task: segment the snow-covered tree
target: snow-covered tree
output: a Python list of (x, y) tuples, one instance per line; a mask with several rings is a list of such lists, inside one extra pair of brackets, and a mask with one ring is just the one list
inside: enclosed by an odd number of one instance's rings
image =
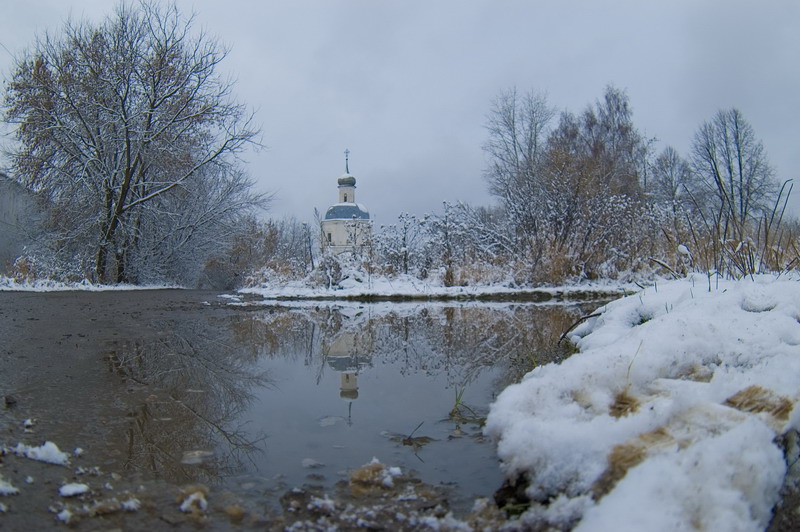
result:
[(280, 219), (260, 220), (253, 216), (245, 216), (240, 221), (231, 239), (231, 244), (218, 250), (205, 263), (203, 273), (203, 286), (230, 289), (252, 284), (267, 282), (271, 279), (278, 278), (282, 280), (302, 278), (312, 270), (316, 264), (313, 253), (318, 247), (318, 242), (314, 241), (315, 232), (308, 223), (302, 223), (293, 217), (285, 217)]
[(12, 158), (14, 176), (31, 189), (47, 195), (52, 202), (53, 233), (48, 246), (57, 255), (92, 266), (90, 273), (99, 282), (134, 281), (156, 271), (166, 272), (191, 257), (174, 258), (184, 250), (201, 259), (197, 251), (205, 246), (190, 245), (203, 231), (222, 226), (233, 211), (256, 206), (263, 198), (250, 193), (249, 183), (239, 172), (235, 155), (256, 141), (258, 132), (247, 109), (231, 97), (232, 84), (216, 71), (227, 53), (214, 40), (193, 31), (192, 17), (185, 18), (174, 5), (142, 0), (136, 4), (122, 3), (102, 23), (67, 22), (59, 34), (45, 34), (37, 39), (28, 53), (18, 61), (6, 86), (5, 119), (16, 124), (17, 149)]
[(401, 213), (396, 224), (391, 224), (387, 226), (382, 226), (380, 231), (375, 238), (377, 251), (382, 258), (385, 265), (391, 268), (393, 272), (398, 273), (409, 274), (419, 259), (421, 238), (421, 226), (415, 215), (407, 213)]
[(578, 115), (564, 110), (555, 125), (551, 125), (553, 114), (544, 97), (530, 95), (520, 98), (515, 91), (503, 92), (494, 103), (487, 124), (489, 139), (483, 147), (490, 156), (486, 173), (490, 191), (500, 200), (506, 215), (506, 230), (496, 243), (511, 250), (515, 258), (515, 277), (521, 282), (559, 282), (570, 276), (601, 276), (614, 265), (626, 268), (633, 266), (633, 251), (640, 249), (643, 241), (630, 236), (642, 233), (641, 227), (649, 227), (650, 218), (640, 220), (638, 229), (629, 223), (633, 214), (650, 217), (655, 214), (644, 205), (643, 182), (647, 175), (650, 144), (633, 124), (632, 110), (626, 93), (610, 85), (601, 99)]

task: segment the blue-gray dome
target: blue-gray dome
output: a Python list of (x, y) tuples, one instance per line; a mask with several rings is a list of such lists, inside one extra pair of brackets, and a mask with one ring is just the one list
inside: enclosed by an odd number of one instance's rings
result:
[(356, 180), (354, 176), (347, 174), (345, 174), (338, 178), (338, 185), (341, 186), (355, 186), (356, 182)]
[(350, 203), (339, 203), (331, 206), (327, 211), (325, 215), (325, 220), (340, 219), (361, 219), (368, 220), (370, 217), (368, 212), (364, 206), (360, 204)]

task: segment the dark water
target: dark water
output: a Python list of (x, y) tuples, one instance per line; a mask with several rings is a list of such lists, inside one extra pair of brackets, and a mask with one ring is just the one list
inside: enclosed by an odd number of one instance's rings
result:
[(279, 306), (214, 314), (204, 319), (175, 319), (151, 325), (159, 331), (152, 337), (118, 341), (109, 354), (109, 365), (135, 394), (140, 393), (124, 442), (125, 467), (178, 482), (202, 481), (263, 499), (306, 484), (330, 488), (351, 470), (375, 458), (388, 465), (415, 471), (423, 482), (448, 487), (453, 508), (467, 510), (476, 496), (489, 496), (503, 483), (492, 442), (485, 441), (480, 431), (491, 402), (507, 386), (533, 367), (569, 355), (555, 343), (563, 331), (598, 305), (476, 304), (430, 304), (384, 303), (287, 307)]

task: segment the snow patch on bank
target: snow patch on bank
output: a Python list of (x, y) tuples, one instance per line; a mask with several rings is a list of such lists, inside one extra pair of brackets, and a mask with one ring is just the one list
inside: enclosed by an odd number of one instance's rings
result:
[(238, 290), (243, 294), (255, 294), (267, 299), (316, 299), (374, 297), (441, 298), (462, 298), (467, 299), (485, 296), (512, 296), (527, 293), (535, 293), (557, 298), (573, 293), (588, 292), (604, 292), (620, 294), (633, 291), (634, 285), (609, 282), (597, 282), (555, 287), (519, 287), (510, 282), (494, 284), (478, 284), (467, 286), (444, 286), (440, 280), (435, 278), (424, 280), (408, 275), (368, 277), (361, 272), (351, 272), (335, 286), (331, 287), (316, 285), (308, 279), (294, 280), (278, 280)]
[(798, 427), (800, 414), (795, 407), (800, 379), (800, 282), (795, 274), (781, 277), (765, 276), (739, 281), (709, 280), (705, 275), (661, 283), (611, 303), (574, 330), (571, 337), (581, 352), (561, 363), (541, 366), (501, 393), (489, 412), (485, 432), (496, 440), (503, 471), (511, 481), (523, 474), (529, 482), (526, 493), (534, 502), (521, 519), (531, 525), (577, 526), (577, 530), (665, 530), (688, 529), (721, 530), (763, 530), (768, 522), (787, 468), (782, 453), (774, 438)]
[(184, 288), (176, 285), (142, 285), (120, 284), (106, 285), (91, 283), (87, 281), (77, 282), (64, 282), (45, 279), (29, 281), (18, 281), (10, 277), (0, 276), (0, 291), (50, 292), (65, 291), (120, 291), (143, 290), (176, 289)]

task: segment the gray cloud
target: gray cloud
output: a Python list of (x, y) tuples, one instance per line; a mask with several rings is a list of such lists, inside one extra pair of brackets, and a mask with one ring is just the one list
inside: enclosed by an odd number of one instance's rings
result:
[[(599, 97), (609, 82), (629, 92), (636, 122), (647, 135), (659, 138), (658, 150), (669, 144), (685, 154), (695, 129), (722, 107), (739, 106), (763, 141), (781, 180), (799, 176), (800, 73), (798, 69), (800, 4), (789, 0), (756, 3), (737, 0), (652, 2), (571, 0), (555, 3), (501, 0), (465, 2), (456, 0), (383, 2), (365, 0), (268, 2), (179, 0), (182, 11), (196, 10), (198, 24), (232, 48), (223, 68), (238, 80), (237, 97), (257, 109), (268, 150), (248, 156), (250, 172), (262, 189), (277, 191), (274, 215), (293, 214), (304, 221), (336, 199), (335, 180), (344, 170), (343, 149), (351, 149), (351, 171), (358, 179), (358, 197), (381, 223), (391, 223), (401, 210), (420, 214), (440, 209), (442, 200), (489, 203), (481, 176), (484, 164), (482, 126), (492, 98), (508, 86), (546, 91), (557, 108), (579, 111)], [(56, 30), (68, 14), (96, 19), (112, 9), (106, 1), (13, 3), (0, 22), (0, 43), (17, 54), (43, 29)], [(0, 49), (0, 68), (8, 73), (10, 58)]]

